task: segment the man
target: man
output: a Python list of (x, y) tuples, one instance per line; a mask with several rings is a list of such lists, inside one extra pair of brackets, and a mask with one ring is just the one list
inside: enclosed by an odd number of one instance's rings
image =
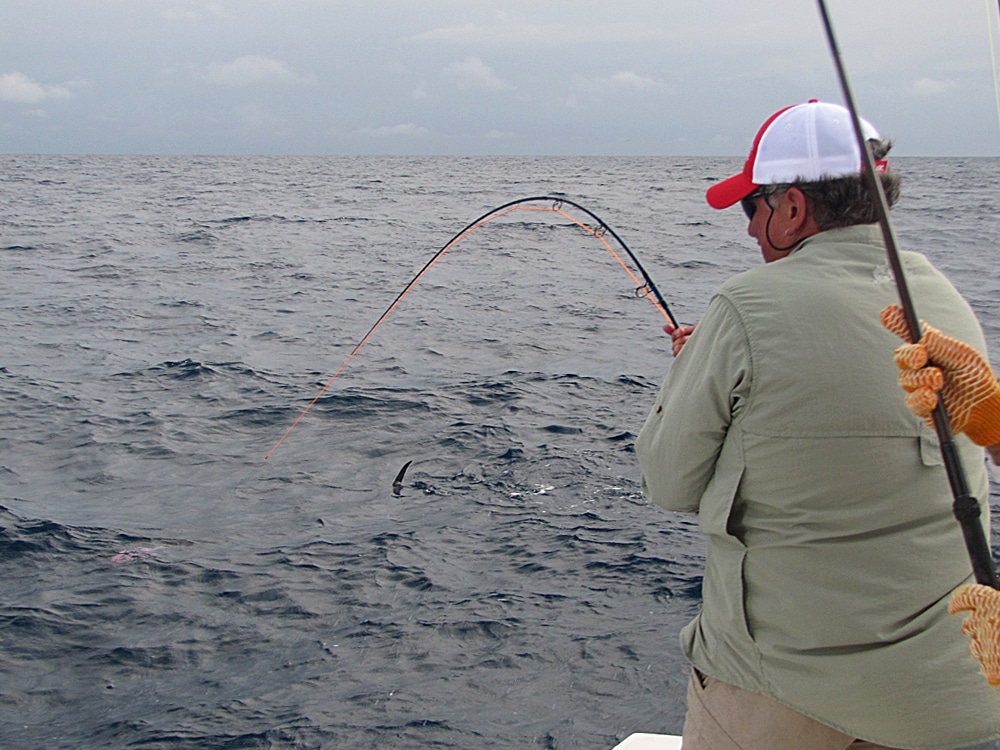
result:
[[(766, 264), (734, 277), (719, 290), (696, 329), (672, 331), (682, 346), (636, 443), (646, 496), (668, 510), (696, 512), (707, 542), (702, 611), (682, 632), (682, 646), (693, 666), (684, 734), (685, 750), (836, 750), (886, 747), (935, 750), (1000, 748), (1000, 700), (981, 676), (957, 622), (948, 615), (949, 597), (972, 573), (933, 431), (910, 413), (897, 394), (896, 371), (884, 354), (894, 338), (879, 325), (879, 313), (896, 294), (873, 207), (860, 172), (862, 162), (847, 110), (835, 105), (813, 101), (780, 110), (761, 127), (742, 172), (708, 189), (708, 202), (717, 209), (742, 203)], [(983, 335), (968, 305), (922, 255), (903, 253), (910, 289), (928, 318), (982, 350)], [(959, 447), (973, 493), (984, 503), (989, 488), (981, 450), (963, 438)], [(898, 183), (881, 160), (878, 166), (891, 203), (898, 194)], [(872, 125), (863, 123), (878, 160), (889, 150)]]

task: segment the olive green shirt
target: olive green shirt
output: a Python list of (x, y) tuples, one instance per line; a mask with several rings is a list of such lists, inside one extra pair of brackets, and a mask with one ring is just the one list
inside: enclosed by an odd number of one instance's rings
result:
[[(879, 312), (898, 297), (878, 227), (872, 225), (827, 231), (806, 240), (788, 257), (738, 275), (723, 286), (674, 363), (636, 443), (646, 497), (667, 509), (697, 513), (707, 544), (702, 610), (681, 634), (683, 651), (695, 666), (712, 677), (770, 697), (847, 734), (891, 747), (936, 750), (964, 747), (1000, 737), (1000, 697), (985, 681), (961, 631), (961, 619), (946, 613), (951, 592), (970, 577), (971, 567), (959, 526), (951, 511), (952, 496), (934, 432), (906, 409), (891, 352), (902, 342), (879, 324)], [(907, 278), (920, 318), (985, 352), (983, 334), (971, 310), (951, 284), (921, 254), (903, 253)], [(988, 481), (982, 451), (961, 435), (957, 441), (971, 490), (987, 511)]]

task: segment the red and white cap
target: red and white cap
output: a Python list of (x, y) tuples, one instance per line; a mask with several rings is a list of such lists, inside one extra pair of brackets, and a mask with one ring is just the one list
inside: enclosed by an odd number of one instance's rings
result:
[[(709, 188), (706, 195), (709, 204), (716, 209), (728, 208), (749, 195), (761, 185), (790, 183), (798, 181), (809, 182), (860, 174), (863, 161), (849, 111), (840, 105), (811, 100), (807, 103), (790, 106), (778, 111), (765, 122), (756, 135), (751, 151), (741, 172)], [(862, 132), (866, 140), (881, 138), (871, 123), (862, 120)]]

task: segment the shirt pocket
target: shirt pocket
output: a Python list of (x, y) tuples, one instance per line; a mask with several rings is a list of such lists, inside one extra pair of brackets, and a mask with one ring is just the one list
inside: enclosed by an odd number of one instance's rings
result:
[(920, 433), (918, 437), (921, 463), (925, 466), (932, 467), (943, 465), (943, 458), (941, 454), (941, 446), (935, 431), (925, 424), (920, 425)]

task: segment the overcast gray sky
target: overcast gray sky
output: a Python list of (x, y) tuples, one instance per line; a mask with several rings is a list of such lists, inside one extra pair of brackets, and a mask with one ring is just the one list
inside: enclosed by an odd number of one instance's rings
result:
[[(0, 0), (0, 151), (8, 153), (690, 155), (745, 155), (757, 127), (777, 108), (810, 98), (842, 101), (814, 0), (235, 0)], [(827, 0), (862, 113), (896, 143), (896, 155), (1000, 155), (1000, 120), (994, 82), (991, 36), (997, 37), (994, 0)]]

